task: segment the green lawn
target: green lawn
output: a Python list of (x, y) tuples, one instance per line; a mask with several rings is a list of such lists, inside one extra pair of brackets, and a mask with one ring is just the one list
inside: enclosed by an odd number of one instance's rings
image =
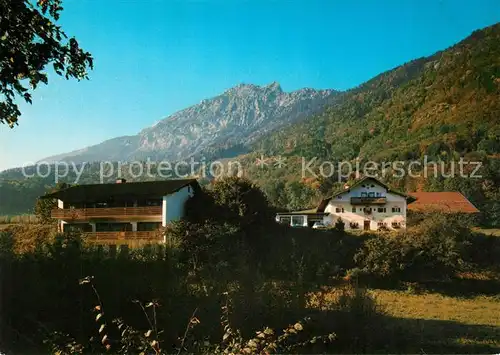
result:
[(491, 235), (498, 236), (500, 237), (500, 229), (490, 228), (474, 228), (474, 231), (482, 233), (487, 235)]
[[(437, 293), (410, 294), (404, 291), (373, 289), (369, 290), (386, 313), (388, 322), (387, 335), (391, 342), (404, 342), (408, 352), (428, 353), (500, 353), (500, 297), (480, 295), (466, 298), (448, 296)], [(335, 297), (333, 291), (327, 295), (326, 301), (331, 294), (331, 301)]]
[(413, 295), (400, 291), (372, 290), (373, 293), (389, 315), (398, 319), (407, 320), (400, 323), (406, 323), (408, 331), (416, 335), (422, 345), (423, 350), (430, 349), (455, 349), (467, 352), (498, 351), (500, 347), (500, 298), (488, 296), (478, 296), (466, 299), (451, 297), (433, 293), (418, 295)]

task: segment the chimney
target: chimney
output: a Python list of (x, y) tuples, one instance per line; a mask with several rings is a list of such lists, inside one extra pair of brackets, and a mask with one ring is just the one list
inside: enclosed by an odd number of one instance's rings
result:
[(121, 178), (116, 180), (116, 184), (119, 184), (126, 183), (126, 179)]

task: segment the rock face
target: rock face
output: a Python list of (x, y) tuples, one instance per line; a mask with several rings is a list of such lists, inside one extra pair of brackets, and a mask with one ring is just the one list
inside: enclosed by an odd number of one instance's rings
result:
[(207, 159), (231, 156), (246, 151), (248, 145), (261, 136), (286, 124), (296, 122), (321, 110), (325, 105), (330, 104), (338, 97), (338, 92), (331, 90), (323, 90), (303, 89), (288, 93), (283, 91), (278, 83), (274, 82), (266, 86), (260, 86), (249, 84), (241, 84), (226, 91), (222, 94), (213, 98), (204, 100), (198, 104), (178, 112), (143, 130), (137, 136), (118, 137), (93, 146), (69, 153), (51, 157), (43, 160), (48, 161), (67, 161), (80, 162), (113, 160), (128, 161), (139, 159), (166, 160), (173, 161), (204, 155)]

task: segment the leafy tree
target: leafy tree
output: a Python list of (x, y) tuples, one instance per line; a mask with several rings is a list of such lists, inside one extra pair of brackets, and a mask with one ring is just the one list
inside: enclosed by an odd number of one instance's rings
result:
[(272, 221), (271, 210), (266, 196), (257, 186), (247, 179), (235, 177), (228, 177), (218, 180), (213, 183), (211, 191), (213, 195), (215, 204), (218, 208), (219, 217), (227, 221), (241, 224), (242, 225), (258, 225)]
[(51, 64), (55, 73), (68, 79), (73, 78), (79, 80), (87, 78), (87, 68), (93, 69), (93, 60), (90, 53), (83, 51), (74, 37), (69, 38), (57, 24), (62, 8), (61, 4), (62, 0), (39, 0), (35, 3), (27, 0), (0, 0), (0, 93), (3, 97), (0, 102), (0, 122), (8, 124), (12, 128), (16, 124), (21, 113), (15, 101), (16, 97), (20, 96), (28, 103), (32, 102), (30, 90), (34, 90), (40, 82), (48, 84), (47, 65)]
[(54, 221), (51, 217), (51, 211), (58, 206), (55, 200), (51, 199), (40, 199), (39, 197), (36, 201), (35, 206), (35, 214), (39, 223), (44, 224), (49, 224), (54, 222)]
[[(45, 199), (37, 198), (35, 205), (35, 214), (39, 222), (43, 224), (50, 224), (54, 222), (51, 216), (51, 211), (58, 206), (54, 199)], [(55, 188), (51, 189), (49, 193), (58, 191), (66, 188), (71, 185), (64, 183), (58, 183)]]

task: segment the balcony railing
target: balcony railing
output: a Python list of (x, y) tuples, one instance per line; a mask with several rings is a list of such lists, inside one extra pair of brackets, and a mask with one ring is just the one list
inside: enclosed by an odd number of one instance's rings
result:
[(386, 197), (351, 197), (351, 205), (357, 205), (376, 204), (385, 204), (387, 200), (386, 201)]
[(127, 207), (105, 208), (96, 208), (74, 209), (54, 209), (51, 214), (52, 218), (60, 219), (83, 220), (98, 218), (134, 217), (157, 216), (162, 216), (162, 206), (152, 206), (150, 207)]
[(91, 232), (84, 233), (84, 236), (87, 241), (94, 242), (100, 244), (127, 244), (142, 243), (163, 242), (163, 237), (159, 231), (139, 231), (135, 232), (131, 231), (126, 231), (124, 232)]

